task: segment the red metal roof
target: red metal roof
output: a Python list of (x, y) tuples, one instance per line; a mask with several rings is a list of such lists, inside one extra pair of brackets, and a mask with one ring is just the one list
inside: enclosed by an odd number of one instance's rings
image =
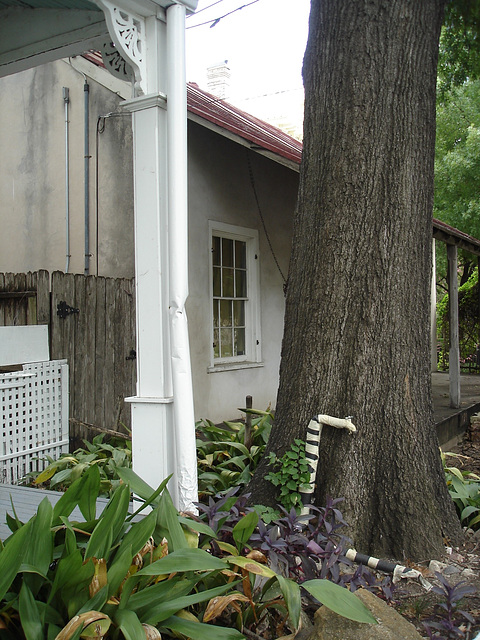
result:
[(187, 107), (189, 111), (206, 120), (241, 137), (254, 145), (272, 152), (298, 164), (301, 160), (302, 150), (302, 143), (276, 127), (257, 118), (200, 89), (192, 83), (187, 83)]
[[(189, 112), (241, 137), (249, 142), (255, 147), (267, 150), (298, 164), (301, 162), (302, 143), (292, 137), (276, 127), (257, 118), (200, 89), (196, 84), (187, 83), (187, 108)], [(95, 51), (84, 53), (83, 57), (98, 66), (104, 67), (101, 54)]]
[[(202, 90), (193, 83), (187, 83), (187, 107), (189, 112), (248, 141), (255, 148), (264, 149), (300, 165), (302, 151), (302, 143), (275, 127), (249, 114)], [(433, 219), (433, 234), (437, 239), (459, 246), (480, 256), (480, 240), (473, 237), (437, 219)], [(100, 52), (91, 51), (82, 56), (97, 66), (104, 67)]]

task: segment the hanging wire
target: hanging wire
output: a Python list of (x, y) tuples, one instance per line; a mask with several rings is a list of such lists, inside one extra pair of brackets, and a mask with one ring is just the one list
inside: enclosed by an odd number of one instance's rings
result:
[(260, 1), (258, 0), (254, 0), (247, 4), (241, 6), (217, 18), (210, 20), (194, 25), (188, 26), (187, 29), (190, 29), (210, 24), (210, 28), (215, 26), (224, 18), (242, 9), (252, 5)]
[(195, 13), (192, 13), (187, 15), (187, 19), (193, 17), (194, 17), (200, 13), (220, 3), (226, 1), (224, 0), (217, 0), (217, 1), (201, 9), (195, 11)]
[(281, 276), (283, 281), (284, 295), (286, 291), (287, 280), (282, 271), (275, 253), (267, 230), (266, 225), (262, 211), (260, 205), (256, 188), (252, 165), (251, 162), (250, 150), (248, 148), (246, 149), (247, 155), (247, 161), (250, 179), (251, 184), (254, 195), (257, 208), (262, 224), (265, 235), (273, 258), (279, 272)]

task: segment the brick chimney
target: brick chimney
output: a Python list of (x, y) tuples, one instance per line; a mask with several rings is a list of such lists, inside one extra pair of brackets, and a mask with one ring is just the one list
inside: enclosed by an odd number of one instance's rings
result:
[(207, 87), (209, 92), (219, 98), (224, 99), (228, 98), (229, 90), (229, 83), (231, 75), (228, 65), (228, 60), (226, 60), (221, 63), (207, 68)]

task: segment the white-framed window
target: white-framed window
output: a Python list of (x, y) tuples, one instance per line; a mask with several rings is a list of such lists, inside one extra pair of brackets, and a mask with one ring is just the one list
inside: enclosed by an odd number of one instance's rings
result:
[(258, 234), (256, 230), (210, 221), (209, 225), (211, 246), (210, 255), (211, 345), (211, 371), (248, 366), (259, 366), (261, 359), (259, 305), (259, 271)]

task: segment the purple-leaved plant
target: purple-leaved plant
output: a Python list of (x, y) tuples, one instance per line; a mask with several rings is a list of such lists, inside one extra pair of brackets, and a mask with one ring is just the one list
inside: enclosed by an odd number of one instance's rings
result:
[(475, 592), (475, 586), (466, 584), (464, 581), (451, 586), (441, 573), (435, 571), (435, 575), (440, 582), (442, 586), (434, 586), (431, 591), (441, 596), (445, 599), (435, 605), (437, 613), (440, 613), (440, 621), (437, 614), (435, 620), (423, 624), (429, 637), (438, 640), (449, 640), (459, 638), (465, 638), (465, 634), (459, 625), (465, 620), (473, 624), (475, 623), (474, 618), (468, 613), (459, 608), (460, 601), (467, 595)]
[[(309, 515), (299, 515), (293, 507), (289, 512), (279, 505), (280, 517), (267, 524), (260, 517), (257, 528), (250, 537), (246, 545), (247, 549), (256, 549), (262, 552), (268, 561), (269, 566), (278, 574), (294, 579), (300, 584), (306, 580), (317, 579), (326, 579), (354, 591), (360, 587), (375, 591), (381, 590), (387, 600), (392, 598), (392, 583), (389, 576), (380, 581), (368, 567), (360, 566), (352, 573), (345, 574), (341, 570), (342, 566), (352, 566), (351, 561), (346, 558), (345, 552), (352, 542), (340, 531), (348, 526), (337, 506), (343, 499), (328, 498), (324, 507), (309, 506)], [(232, 531), (234, 527), (252, 508), (246, 505), (248, 495), (243, 495), (237, 498), (238, 486), (225, 494), (208, 498), (208, 505), (198, 504), (199, 509), (211, 528), (215, 531), (217, 538), (209, 541), (211, 553), (220, 556), (224, 554), (217, 541), (233, 543)]]

